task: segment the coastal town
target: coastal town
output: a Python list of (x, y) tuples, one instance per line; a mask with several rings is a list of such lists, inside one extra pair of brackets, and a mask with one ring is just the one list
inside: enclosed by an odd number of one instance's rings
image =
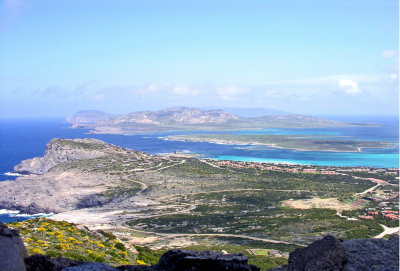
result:
[[(396, 222), (399, 221), (399, 194), (398, 190), (399, 176), (399, 168), (397, 168), (352, 167), (319, 166), (307, 165), (303, 165), (279, 163), (262, 163), (224, 160), (220, 161), (211, 159), (203, 159), (205, 162), (213, 164), (221, 168), (232, 169), (255, 169), (263, 171), (272, 171), (305, 174), (337, 175), (350, 176), (354, 178), (372, 182), (376, 184), (372, 188), (357, 194), (354, 200), (350, 203), (359, 213), (355, 219), (372, 220), (383, 219)], [(392, 186), (396, 188), (392, 190), (378, 189), (383, 186)]]

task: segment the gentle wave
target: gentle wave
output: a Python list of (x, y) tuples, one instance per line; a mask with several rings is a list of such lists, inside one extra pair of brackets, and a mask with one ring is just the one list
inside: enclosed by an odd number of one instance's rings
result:
[(15, 211), (3, 209), (0, 209), (0, 214), (16, 214), (21, 213), (19, 211)]
[(6, 172), (4, 173), (3, 174), (3, 175), (10, 176), (15, 176), (20, 177), (18, 176), (23, 176), (23, 174), (21, 174), (13, 172)]
[(30, 214), (20, 213), (20, 211), (14, 210), (0, 209), (0, 214), (3, 215), (7, 215), (10, 217), (21, 217), (30, 218), (45, 217), (49, 217), (55, 214), (53, 213), (44, 213)]

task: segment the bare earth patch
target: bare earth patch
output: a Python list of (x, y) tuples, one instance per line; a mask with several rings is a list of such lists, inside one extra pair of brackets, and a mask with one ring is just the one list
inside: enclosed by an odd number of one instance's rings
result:
[(346, 204), (345, 204), (339, 201), (338, 199), (334, 198), (328, 198), (324, 199), (318, 198), (310, 198), (312, 199), (291, 200), (287, 200), (282, 202), (283, 205), (286, 206), (296, 209), (303, 209), (322, 208), (338, 210), (351, 210), (355, 208), (350, 205)]

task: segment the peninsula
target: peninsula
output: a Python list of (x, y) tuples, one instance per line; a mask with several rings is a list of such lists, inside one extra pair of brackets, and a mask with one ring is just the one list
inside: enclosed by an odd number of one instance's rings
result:
[(361, 152), (363, 148), (389, 148), (394, 147), (393, 143), (370, 141), (352, 140), (337, 136), (335, 137), (331, 137), (311, 135), (262, 135), (248, 134), (244, 135), (228, 134), (193, 134), (191, 135), (177, 135), (165, 137), (166, 140), (200, 142), (206, 142), (220, 144), (243, 145), (257, 145), (278, 148), (294, 149), (304, 151), (319, 151), (342, 152)]

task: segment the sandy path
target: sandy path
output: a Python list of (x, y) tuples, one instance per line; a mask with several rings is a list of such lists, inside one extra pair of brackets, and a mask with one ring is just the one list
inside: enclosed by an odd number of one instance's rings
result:
[(392, 234), (400, 231), (400, 227), (396, 227), (392, 228), (386, 226), (382, 224), (379, 225), (385, 230), (383, 232), (378, 235), (372, 238), (382, 238), (386, 235), (390, 235)]

